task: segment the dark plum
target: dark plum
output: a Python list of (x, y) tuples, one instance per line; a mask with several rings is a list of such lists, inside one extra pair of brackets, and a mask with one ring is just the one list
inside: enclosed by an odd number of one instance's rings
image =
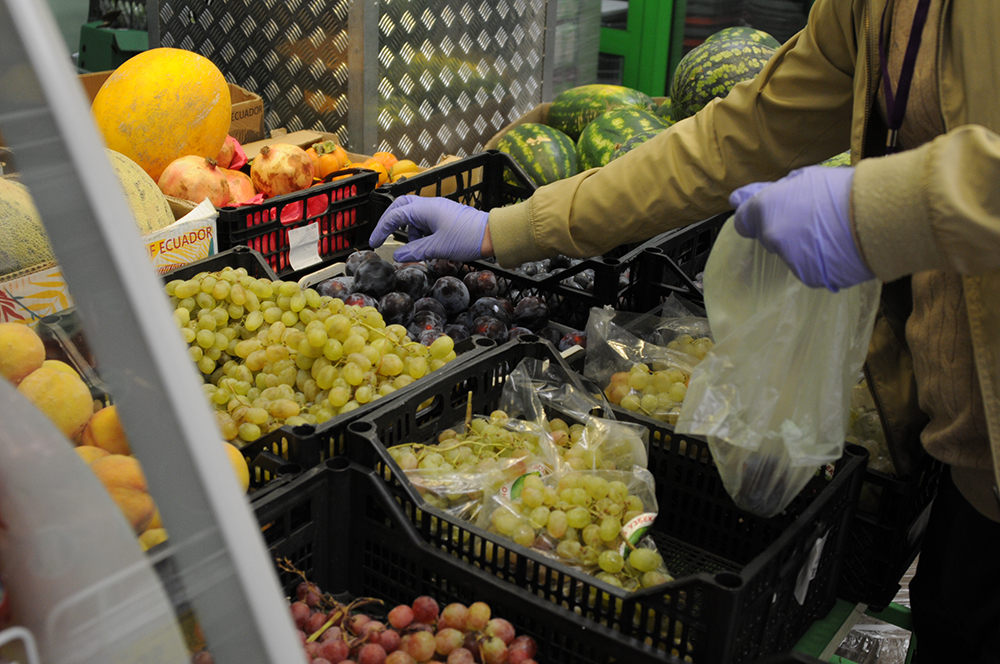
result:
[(537, 296), (528, 296), (519, 301), (515, 307), (513, 319), (516, 325), (528, 328), (532, 330), (539, 330), (548, 325), (550, 312), (548, 307), (544, 300)]
[(424, 268), (413, 265), (407, 265), (397, 269), (395, 275), (396, 279), (395, 290), (408, 294), (414, 302), (427, 295), (430, 289), (431, 283), (428, 273)]
[(468, 328), (471, 322), (469, 318), (469, 314), (468, 310), (458, 313), (450, 318), (448, 322), (455, 325), (459, 325), (463, 327)]
[(353, 278), (348, 276), (336, 276), (322, 281), (316, 284), (313, 288), (322, 296), (329, 296), (343, 300), (353, 292)]
[(448, 315), (444, 307), (439, 301), (432, 297), (424, 297), (415, 301), (414, 306), (414, 314), (415, 314), (421, 311), (431, 311), (439, 315), (442, 319), (446, 319)]
[(441, 276), (433, 285), (430, 295), (441, 303), (449, 315), (453, 315), (468, 308), (469, 306), (469, 293), (464, 283), (458, 278), (451, 276)]
[(508, 331), (508, 335), (507, 340), (510, 341), (522, 336), (535, 334), (534, 332), (528, 329), (523, 327), (511, 327)]
[(463, 277), (463, 281), (469, 291), (471, 301), (473, 302), (482, 297), (496, 297), (499, 292), (499, 285), (496, 276), (492, 271), (486, 270), (470, 272)]
[(468, 321), (473, 323), (481, 317), (488, 316), (497, 319), (507, 327), (513, 322), (513, 318), (501, 301), (493, 297), (483, 297), (473, 303), (468, 310)]
[(425, 310), (415, 313), (410, 323), (407, 327), (409, 335), (412, 339), (417, 339), (422, 332), (426, 330), (443, 330), (445, 323), (445, 318), (433, 312)]
[(548, 266), (549, 270), (564, 269), (571, 266), (571, 259), (564, 255), (558, 255), (548, 260)]
[(380, 299), (378, 308), (386, 325), (396, 324), (407, 326), (410, 322), (413, 316), (413, 299), (405, 292), (393, 291), (386, 294)]
[(556, 328), (549, 326), (547, 326), (536, 333), (554, 346), (558, 346), (565, 333)]
[(378, 301), (371, 296), (364, 293), (353, 293), (344, 299), (345, 305), (354, 305), (360, 307), (369, 307), (378, 308)]
[(420, 343), (426, 346), (430, 346), (435, 340), (447, 334), (443, 330), (433, 329), (427, 329), (420, 333), (417, 339)]
[(462, 271), (463, 263), (446, 259), (431, 259), (426, 261), (427, 266), (435, 277), (450, 276), (456, 276)]
[(561, 352), (566, 350), (575, 345), (578, 345), (585, 349), (587, 344), (587, 334), (583, 331), (575, 330), (567, 333), (561, 338), (557, 345), (557, 349)]
[(365, 260), (358, 265), (354, 275), (354, 292), (364, 293), (378, 298), (395, 289), (395, 269), (392, 264), (377, 257), (375, 259)]
[(463, 324), (459, 325), (459, 324), (452, 323), (446, 325), (444, 329), (444, 333), (453, 339), (456, 343), (471, 336), (467, 327)]
[(482, 316), (474, 320), (470, 330), (473, 335), (481, 335), (500, 343), (507, 341), (508, 331), (507, 325), (501, 321), (491, 316)]
[(347, 275), (352, 276), (354, 275), (359, 265), (363, 262), (376, 259), (381, 260), (377, 253), (371, 250), (364, 250), (351, 253), (345, 260), (345, 271)]

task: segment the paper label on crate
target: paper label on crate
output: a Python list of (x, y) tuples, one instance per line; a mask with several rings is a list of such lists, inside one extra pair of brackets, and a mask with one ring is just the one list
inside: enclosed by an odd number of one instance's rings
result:
[(160, 230), (144, 235), (142, 239), (145, 244), (149, 258), (155, 269), (161, 274), (215, 254), (217, 246), (216, 239), (216, 221), (219, 213), (207, 198), (187, 214), (172, 224)]
[(829, 531), (822, 537), (817, 539), (805, 560), (797, 578), (794, 594), (795, 599), (800, 605), (804, 605), (807, 595), (810, 583), (815, 577), (817, 571), (824, 546), (829, 533)]
[(626, 552), (627, 546), (626, 541), (634, 547), (645, 537), (655, 521), (657, 514), (652, 512), (642, 513), (634, 517), (622, 526), (621, 535), (624, 541), (619, 547), (619, 553), (624, 556)]
[(320, 236), (318, 223), (312, 223), (305, 226), (288, 230), (289, 254), (289, 263), (294, 270), (299, 270), (320, 262), (321, 258), (319, 254), (319, 240)]
[(508, 483), (500, 487), (499, 492), (502, 498), (515, 499), (519, 497), (526, 477), (533, 475), (543, 477), (549, 474), (549, 468), (541, 463), (535, 462), (527, 468), (527, 472)]

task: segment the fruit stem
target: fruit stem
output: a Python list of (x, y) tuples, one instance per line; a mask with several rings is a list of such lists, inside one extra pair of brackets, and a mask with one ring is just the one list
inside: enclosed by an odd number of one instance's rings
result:
[(473, 392), (470, 390), (468, 393), (467, 405), (465, 421), (465, 432), (467, 435), (471, 428), (473, 407), (472, 404)]

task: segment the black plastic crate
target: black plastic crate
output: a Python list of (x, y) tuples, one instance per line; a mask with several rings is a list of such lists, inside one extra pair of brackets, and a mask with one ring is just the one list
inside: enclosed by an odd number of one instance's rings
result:
[(732, 213), (724, 213), (673, 231), (660, 242), (653, 246), (646, 246), (636, 262), (635, 268), (630, 274), (630, 284), (635, 290), (634, 311), (646, 312), (652, 310), (674, 293), (702, 306), (704, 299), (701, 286), (696, 279), (704, 270), (713, 245), (722, 227)]
[[(271, 198), (260, 204), (233, 208), (227, 207), (218, 210), (217, 232), (221, 251), (243, 244), (259, 252), (278, 277), (285, 277), (295, 272), (289, 261), (289, 231), (316, 225), (319, 237), (317, 247), (322, 263), (332, 262), (346, 255), (355, 248), (365, 248), (376, 217), (372, 213), (370, 195), (377, 185), (378, 175), (372, 171), (362, 171), (345, 179), (319, 184), (301, 191)], [(314, 265), (308, 269), (314, 270), (320, 265)]]
[(235, 269), (244, 268), (249, 276), (260, 279), (278, 280), (277, 276), (265, 259), (263, 255), (244, 245), (229, 248), (213, 255), (174, 269), (161, 275), (165, 283), (178, 279), (188, 280), (203, 272), (216, 272), (228, 267)]
[(936, 494), (944, 464), (926, 454), (910, 477), (899, 478), (869, 469), (865, 470), (855, 521), (845, 548), (838, 594), (842, 599), (867, 604), (871, 610), (880, 611), (887, 607), (900, 590), (900, 580), (912, 564), (919, 552), (933, 500)]
[[(826, 615), (835, 602), (839, 566), (868, 453), (852, 446), (838, 464), (832, 480), (818, 475), (781, 515), (767, 520), (739, 510), (727, 495), (704, 440), (677, 435), (663, 424), (650, 422), (649, 470), (655, 478), (659, 512), (652, 533), (665, 562), (677, 579), (664, 587), (629, 594), (534, 552), (492, 535), (424, 503), (385, 449), (403, 442), (420, 442), (464, 419), (468, 396), (471, 391), (474, 413), (488, 413), (498, 406), (504, 380), (525, 357), (563, 363), (557, 352), (546, 342), (527, 337), (498, 347), (425, 383), (421, 390), (349, 426), (347, 458), (378, 471), (424, 542), (550, 602), (553, 619), (579, 621), (588, 631), (611, 628), (616, 636), (586, 656), (548, 653), (547, 662), (671, 661), (675, 658), (717, 663), (751, 662), (765, 655), (788, 651), (815, 620)], [(813, 563), (815, 567), (801, 605), (794, 597), (795, 586)], [(490, 542), (491, 554), (483, 555), (485, 542)]]

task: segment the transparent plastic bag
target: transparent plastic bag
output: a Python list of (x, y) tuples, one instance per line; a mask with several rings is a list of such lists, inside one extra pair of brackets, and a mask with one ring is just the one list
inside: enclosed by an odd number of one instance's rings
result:
[[(593, 394), (580, 383), (577, 376), (568, 373), (558, 364), (526, 357), (511, 373), (503, 388), (500, 408), (511, 417), (545, 429), (554, 443), (558, 462), (577, 470), (591, 469), (628, 470), (634, 467), (646, 468), (648, 461), (648, 428), (638, 425), (614, 420), (611, 408), (601, 394)], [(561, 417), (549, 418), (549, 412), (576, 420), (571, 426)]]
[[(630, 471), (580, 471), (564, 470), (546, 477), (528, 476), (510, 493), (490, 493), (478, 517), (477, 525), (485, 530), (556, 559), (612, 585), (631, 591), (664, 583), (672, 579), (648, 532), (657, 514), (654, 479), (647, 469), (634, 468)], [(643, 550), (633, 558), (633, 550)]]
[(687, 383), (692, 370), (714, 345), (707, 318), (690, 316), (680, 306), (666, 306), (660, 313), (669, 316), (616, 312), (609, 308), (593, 308), (588, 319), (587, 332), (589, 341), (583, 374), (603, 389), (606, 397), (611, 403), (672, 425), (676, 421), (687, 390)]
[(818, 467), (841, 458), (849, 415), (851, 392), (865, 358), (881, 287), (875, 280), (835, 293), (805, 286), (776, 254), (768, 253), (759, 242), (738, 236), (730, 219), (719, 233), (705, 270), (705, 302), (716, 345), (693, 371), (676, 431), (706, 437), (727, 491), (740, 508), (767, 517), (780, 513), (815, 473)]

